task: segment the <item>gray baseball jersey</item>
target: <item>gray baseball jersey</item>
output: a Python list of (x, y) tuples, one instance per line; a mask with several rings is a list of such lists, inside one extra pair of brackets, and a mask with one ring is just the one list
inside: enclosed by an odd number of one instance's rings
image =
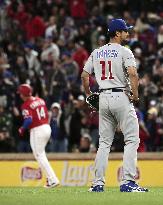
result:
[(136, 68), (136, 64), (134, 56), (131, 50), (119, 44), (115, 43), (109, 43), (99, 48), (94, 50), (88, 59), (84, 67), (84, 70), (90, 74), (95, 73), (95, 76), (100, 89), (123, 87), (128, 87), (129, 85), (128, 77), (127, 72), (127, 67), (131, 66)]
[(125, 145), (124, 149), (123, 166), (123, 173), (122, 184), (130, 181), (135, 181), (136, 170), (136, 166), (135, 162), (137, 158), (137, 149), (139, 145), (139, 130), (138, 121), (135, 110), (133, 104), (129, 100), (127, 95), (122, 91), (125, 89), (109, 89), (112, 88), (130, 88), (128, 75), (127, 68), (131, 66), (136, 68), (136, 64), (134, 56), (131, 50), (119, 44), (115, 43), (110, 43), (99, 48), (94, 50), (87, 61), (83, 69), (90, 74), (95, 73), (95, 76), (100, 89), (105, 89), (100, 93), (99, 104), (99, 132), (100, 136), (99, 141), (99, 146), (96, 157), (95, 162), (95, 178), (92, 185), (104, 185), (105, 181), (104, 177), (106, 168), (108, 163), (108, 158), (110, 150), (114, 137), (115, 131), (118, 124), (123, 133)]

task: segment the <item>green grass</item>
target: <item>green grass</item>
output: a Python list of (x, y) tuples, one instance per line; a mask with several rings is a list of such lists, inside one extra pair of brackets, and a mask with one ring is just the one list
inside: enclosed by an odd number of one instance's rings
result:
[(51, 189), (38, 188), (28, 187), (0, 187), (0, 205), (99, 205), (97, 204), (104, 205), (108, 204), (113, 205), (163, 205), (163, 188), (151, 188), (149, 193), (120, 193), (118, 188), (105, 188), (105, 193), (88, 193), (88, 187), (59, 187)]

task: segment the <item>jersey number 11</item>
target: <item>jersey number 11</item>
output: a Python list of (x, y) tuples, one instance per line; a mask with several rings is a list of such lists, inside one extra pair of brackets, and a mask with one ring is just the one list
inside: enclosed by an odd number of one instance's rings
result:
[[(111, 79), (110, 80), (115, 78), (112, 76), (112, 65), (110, 60), (109, 62), (108, 60), (107, 65), (105, 61), (100, 61), (100, 63), (102, 66), (102, 73), (101, 80)], [(108, 77), (106, 74), (106, 69), (108, 69), (109, 73)]]

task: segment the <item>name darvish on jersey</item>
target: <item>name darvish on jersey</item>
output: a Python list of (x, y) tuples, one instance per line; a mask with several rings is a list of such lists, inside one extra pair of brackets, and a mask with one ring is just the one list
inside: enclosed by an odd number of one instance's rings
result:
[(135, 67), (136, 70), (136, 62), (133, 54), (131, 50), (119, 44), (114, 43), (110, 43), (103, 46), (99, 48), (94, 50), (89, 57), (83, 69), (84, 70), (90, 74), (95, 73), (95, 76), (100, 89), (104, 89), (122, 87), (128, 88), (130, 87), (127, 73), (127, 68), (130, 67)]
[(118, 55), (118, 51), (114, 50), (110, 50), (104, 49), (106, 50), (97, 51), (96, 56), (97, 54), (97, 59), (102, 58), (110, 58), (108, 57), (112, 58), (116, 58)]

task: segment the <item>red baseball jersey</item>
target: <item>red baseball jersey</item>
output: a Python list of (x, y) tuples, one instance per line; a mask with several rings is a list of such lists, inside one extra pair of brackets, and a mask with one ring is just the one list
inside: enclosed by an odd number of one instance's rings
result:
[(38, 97), (33, 97), (33, 96), (28, 99), (28, 100), (23, 103), (21, 107), (22, 113), (24, 119), (30, 117), (32, 118), (32, 122), (29, 128), (31, 129), (32, 128), (37, 127), (44, 124), (48, 124), (48, 111), (44, 100)]

